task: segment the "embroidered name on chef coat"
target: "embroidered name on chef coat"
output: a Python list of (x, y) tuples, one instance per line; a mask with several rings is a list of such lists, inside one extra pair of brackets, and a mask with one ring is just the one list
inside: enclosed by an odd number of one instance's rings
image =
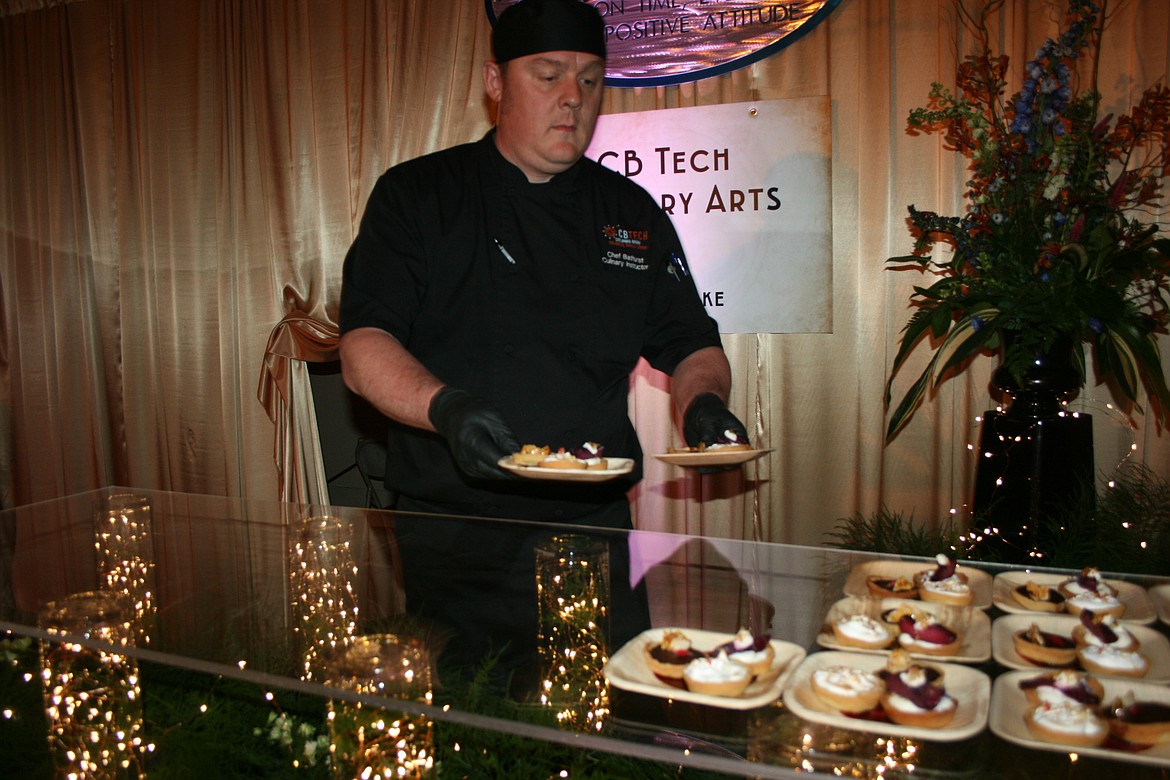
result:
[(604, 251), (601, 259), (603, 264), (639, 271), (645, 271), (650, 267), (647, 258), (650, 239), (649, 230), (628, 228), (620, 225), (605, 225), (602, 229), (602, 234)]

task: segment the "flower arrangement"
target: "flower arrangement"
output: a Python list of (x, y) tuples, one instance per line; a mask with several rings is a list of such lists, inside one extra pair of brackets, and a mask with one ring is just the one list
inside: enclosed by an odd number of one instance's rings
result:
[(889, 408), (893, 379), (917, 343), (928, 334), (936, 350), (928, 365), (890, 414), (887, 440), (907, 423), (927, 392), (982, 352), (1000, 351), (1005, 369), (1021, 385), (1028, 364), (1063, 340), (1072, 341), (1073, 363), (1085, 379), (1085, 344), (1090, 345), (1100, 380), (1109, 380), (1135, 409), (1143, 386), (1159, 423), (1170, 419), (1170, 399), (1157, 340), (1170, 319), (1170, 240), (1159, 236), (1161, 181), (1170, 173), (1170, 89), (1160, 83), (1148, 88), (1127, 115), (1098, 117), (1101, 97), (1096, 88), (1097, 63), (1106, 19), (1105, 0), (1068, 0), (1058, 38), (1045, 40), (1025, 67), (1019, 91), (1007, 96), (1008, 56), (991, 52), (990, 22), (1006, 0), (984, 0), (974, 14), (957, 1), (956, 9), (982, 50), (963, 59), (957, 70), (956, 93), (934, 82), (927, 106), (910, 111), (909, 133), (941, 133), (948, 147), (969, 159), (966, 212), (960, 216), (944, 216), (909, 206), (909, 220), (916, 235), (913, 254), (888, 260), (894, 269), (912, 268), (939, 277), (931, 286), (915, 286), (911, 301), (914, 311), (904, 330), (885, 392)]

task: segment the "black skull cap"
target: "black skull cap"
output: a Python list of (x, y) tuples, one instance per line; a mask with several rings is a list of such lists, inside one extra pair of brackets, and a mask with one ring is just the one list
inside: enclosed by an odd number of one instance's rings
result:
[(595, 7), (581, 0), (522, 0), (506, 8), (500, 15), (492, 33), (492, 51), (496, 62), (503, 63), (516, 58), (549, 51), (572, 51), (588, 53), (606, 59), (606, 47), (604, 25), (601, 15)]

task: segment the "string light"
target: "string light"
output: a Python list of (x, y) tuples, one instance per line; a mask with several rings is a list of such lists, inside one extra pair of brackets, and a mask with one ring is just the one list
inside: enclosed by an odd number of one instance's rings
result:
[(352, 550), (350, 525), (337, 518), (322, 515), (301, 520), (291, 528), (289, 551), (289, 573), (293, 635), (298, 640), (301, 660), (300, 677), (307, 681), (320, 679), (324, 659), (350, 643), (357, 632), (358, 609), (354, 583), (358, 571)]
[(131, 621), (135, 631), (134, 642), (137, 646), (150, 646), (156, 612), (153, 586), (155, 565), (153, 560), (152, 527), (152, 509), (148, 499), (140, 495), (124, 493), (107, 496), (105, 510), (100, 515), (95, 534), (95, 546), (99, 579), (102, 588), (125, 596), (133, 606)]
[(605, 543), (582, 535), (565, 534), (554, 536), (540, 544), (536, 551), (536, 583), (540, 629), (538, 640), (543, 672), (539, 702), (554, 710), (558, 725), (567, 729), (591, 732), (602, 732), (610, 714), (608, 686), (602, 671), (608, 659), (607, 631), (610, 593), (608, 550)]
[[(433, 744), (433, 724), (429, 716), (390, 712), (358, 702), (330, 699), (327, 716), (330, 737), (330, 753), (335, 777), (375, 777), (414, 780), (430, 777), (434, 767)], [(423, 642), (388, 634), (354, 637), (332, 660), (325, 674), (327, 684), (356, 692), (431, 704), (433, 696), (429, 655)]]
[(60, 636), (61, 640), (40, 642), (40, 663), (50, 751), (59, 776), (77, 778), (128, 776), (145, 777), (141, 756), (154, 748), (143, 740), (142, 698), (137, 661), (127, 653), (97, 649), (75, 640), (89, 640), (123, 648), (132, 646), (138, 629), (134, 626), (135, 604), (123, 595), (102, 591), (77, 593), (43, 606), (38, 617), (39, 626), (49, 634)]

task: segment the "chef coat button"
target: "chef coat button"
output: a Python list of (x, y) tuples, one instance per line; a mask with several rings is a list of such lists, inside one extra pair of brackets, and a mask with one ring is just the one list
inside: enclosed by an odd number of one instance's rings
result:
[(504, 350), (505, 354), (509, 355), (513, 354), (515, 350), (514, 345), (509, 343), (504, 345)]
[(575, 283), (579, 281), (580, 277), (578, 273), (574, 272), (570, 274), (569, 279), (570, 282)]

